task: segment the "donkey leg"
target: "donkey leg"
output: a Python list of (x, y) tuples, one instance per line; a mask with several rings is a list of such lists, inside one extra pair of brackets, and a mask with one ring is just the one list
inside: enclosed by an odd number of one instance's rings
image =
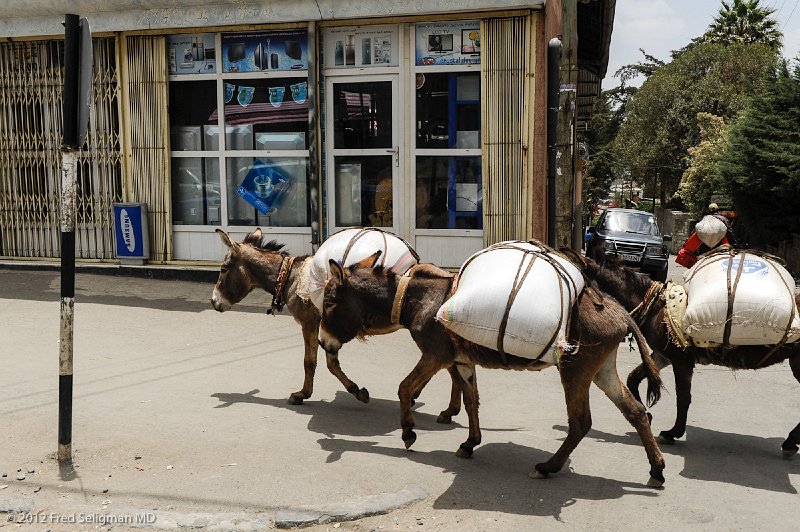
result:
[(401, 417), (402, 438), (407, 449), (416, 441), (416, 435), (414, 431), (414, 422), (411, 407), (413, 399), (415, 393), (424, 386), (441, 367), (434, 362), (423, 357), (412, 370), (403, 380), (400, 384), (398, 390), (398, 395), (400, 403)]
[(288, 398), (287, 403), (293, 405), (299, 405), (303, 403), (304, 399), (310, 398), (313, 392), (313, 384), (315, 372), (317, 364), (318, 344), (318, 327), (304, 327), (302, 331), (305, 349), (304, 356), (304, 382), (301, 390), (293, 393)]
[(452, 417), (458, 414), (461, 409), (461, 401), (462, 393), (461, 378), (455, 364), (448, 368), (452, 383), (451, 388), (451, 395), (450, 402), (447, 408), (441, 412), (437, 418), (437, 423), (446, 424), (450, 424), (452, 421)]
[(664, 481), (663, 471), (665, 466), (664, 458), (658, 446), (651, 430), (644, 405), (634, 397), (627, 387), (623, 384), (619, 378), (616, 366), (616, 353), (614, 352), (608, 358), (594, 378), (595, 383), (612, 401), (636, 430), (644, 446), (651, 468), (648, 486), (659, 487), (663, 485)]
[(477, 385), (477, 377), (474, 364), (456, 364), (456, 372), (460, 379), (460, 387), (463, 391), (464, 404), (469, 420), (469, 432), (468, 439), (461, 444), (456, 454), (460, 457), (465, 458), (471, 458), (474, 448), (481, 443), (481, 435), (478, 412), (479, 404), (479, 395)]
[[(591, 428), (591, 414), (589, 404), (589, 390), (592, 380), (598, 369), (591, 359), (564, 355), (559, 364), (559, 369), (564, 390), (568, 417), (568, 434), (558, 451), (546, 462), (536, 464), (534, 469), (528, 474), (532, 478), (546, 478), (549, 474), (560, 471), (570, 454)], [(593, 364), (590, 368), (589, 364)]]
[(693, 363), (684, 361), (678, 361), (673, 364), (673, 369), (675, 380), (676, 393), (677, 413), (675, 423), (671, 429), (661, 432), (658, 438), (658, 442), (664, 444), (674, 444), (676, 439), (680, 438), (685, 434), (688, 412), (691, 401), (691, 389), (693, 373)]
[(339, 363), (338, 354), (326, 352), (327, 369), (341, 382), (345, 389), (360, 401), (367, 404), (369, 401), (369, 391), (365, 388), (359, 388), (359, 386), (348, 378), (341, 368)]
[[(782, 444), (782, 450), (784, 458), (790, 458), (796, 454), (800, 445), (800, 424), (798, 424), (789, 434), (786, 440)], [(800, 352), (793, 355), (789, 358), (789, 361), (792, 372), (796, 379), (800, 382)]]

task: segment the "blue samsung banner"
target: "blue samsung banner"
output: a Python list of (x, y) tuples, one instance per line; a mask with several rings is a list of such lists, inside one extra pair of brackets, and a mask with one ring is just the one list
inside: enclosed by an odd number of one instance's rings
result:
[(115, 246), (116, 257), (123, 258), (148, 259), (149, 253), (146, 204), (130, 203), (128, 204), (113, 204)]

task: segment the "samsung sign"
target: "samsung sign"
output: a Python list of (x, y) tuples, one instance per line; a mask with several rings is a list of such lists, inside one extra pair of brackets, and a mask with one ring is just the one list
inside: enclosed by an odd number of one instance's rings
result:
[(115, 252), (117, 257), (121, 259), (147, 259), (149, 252), (147, 242), (147, 219), (146, 204), (114, 204), (113, 209), (115, 232)]

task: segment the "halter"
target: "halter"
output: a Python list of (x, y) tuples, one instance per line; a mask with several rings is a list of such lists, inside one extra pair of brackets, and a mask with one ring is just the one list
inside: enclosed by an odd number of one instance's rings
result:
[(267, 314), (275, 315), (283, 309), (285, 302), (283, 295), (284, 288), (293, 264), (296, 257), (292, 256), (284, 257), (283, 256), (279, 269), (275, 285), (275, 293), (272, 300), (271, 307), (267, 310)]

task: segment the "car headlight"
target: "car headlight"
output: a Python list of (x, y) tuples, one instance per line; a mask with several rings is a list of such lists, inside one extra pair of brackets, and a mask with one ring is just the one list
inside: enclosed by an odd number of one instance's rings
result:
[(664, 255), (664, 247), (659, 245), (648, 245), (646, 248), (646, 254), (649, 255), (658, 255), (656, 256)]
[(605, 240), (603, 243), (605, 250), (612, 251), (616, 250), (615, 249), (614, 242), (609, 240)]

